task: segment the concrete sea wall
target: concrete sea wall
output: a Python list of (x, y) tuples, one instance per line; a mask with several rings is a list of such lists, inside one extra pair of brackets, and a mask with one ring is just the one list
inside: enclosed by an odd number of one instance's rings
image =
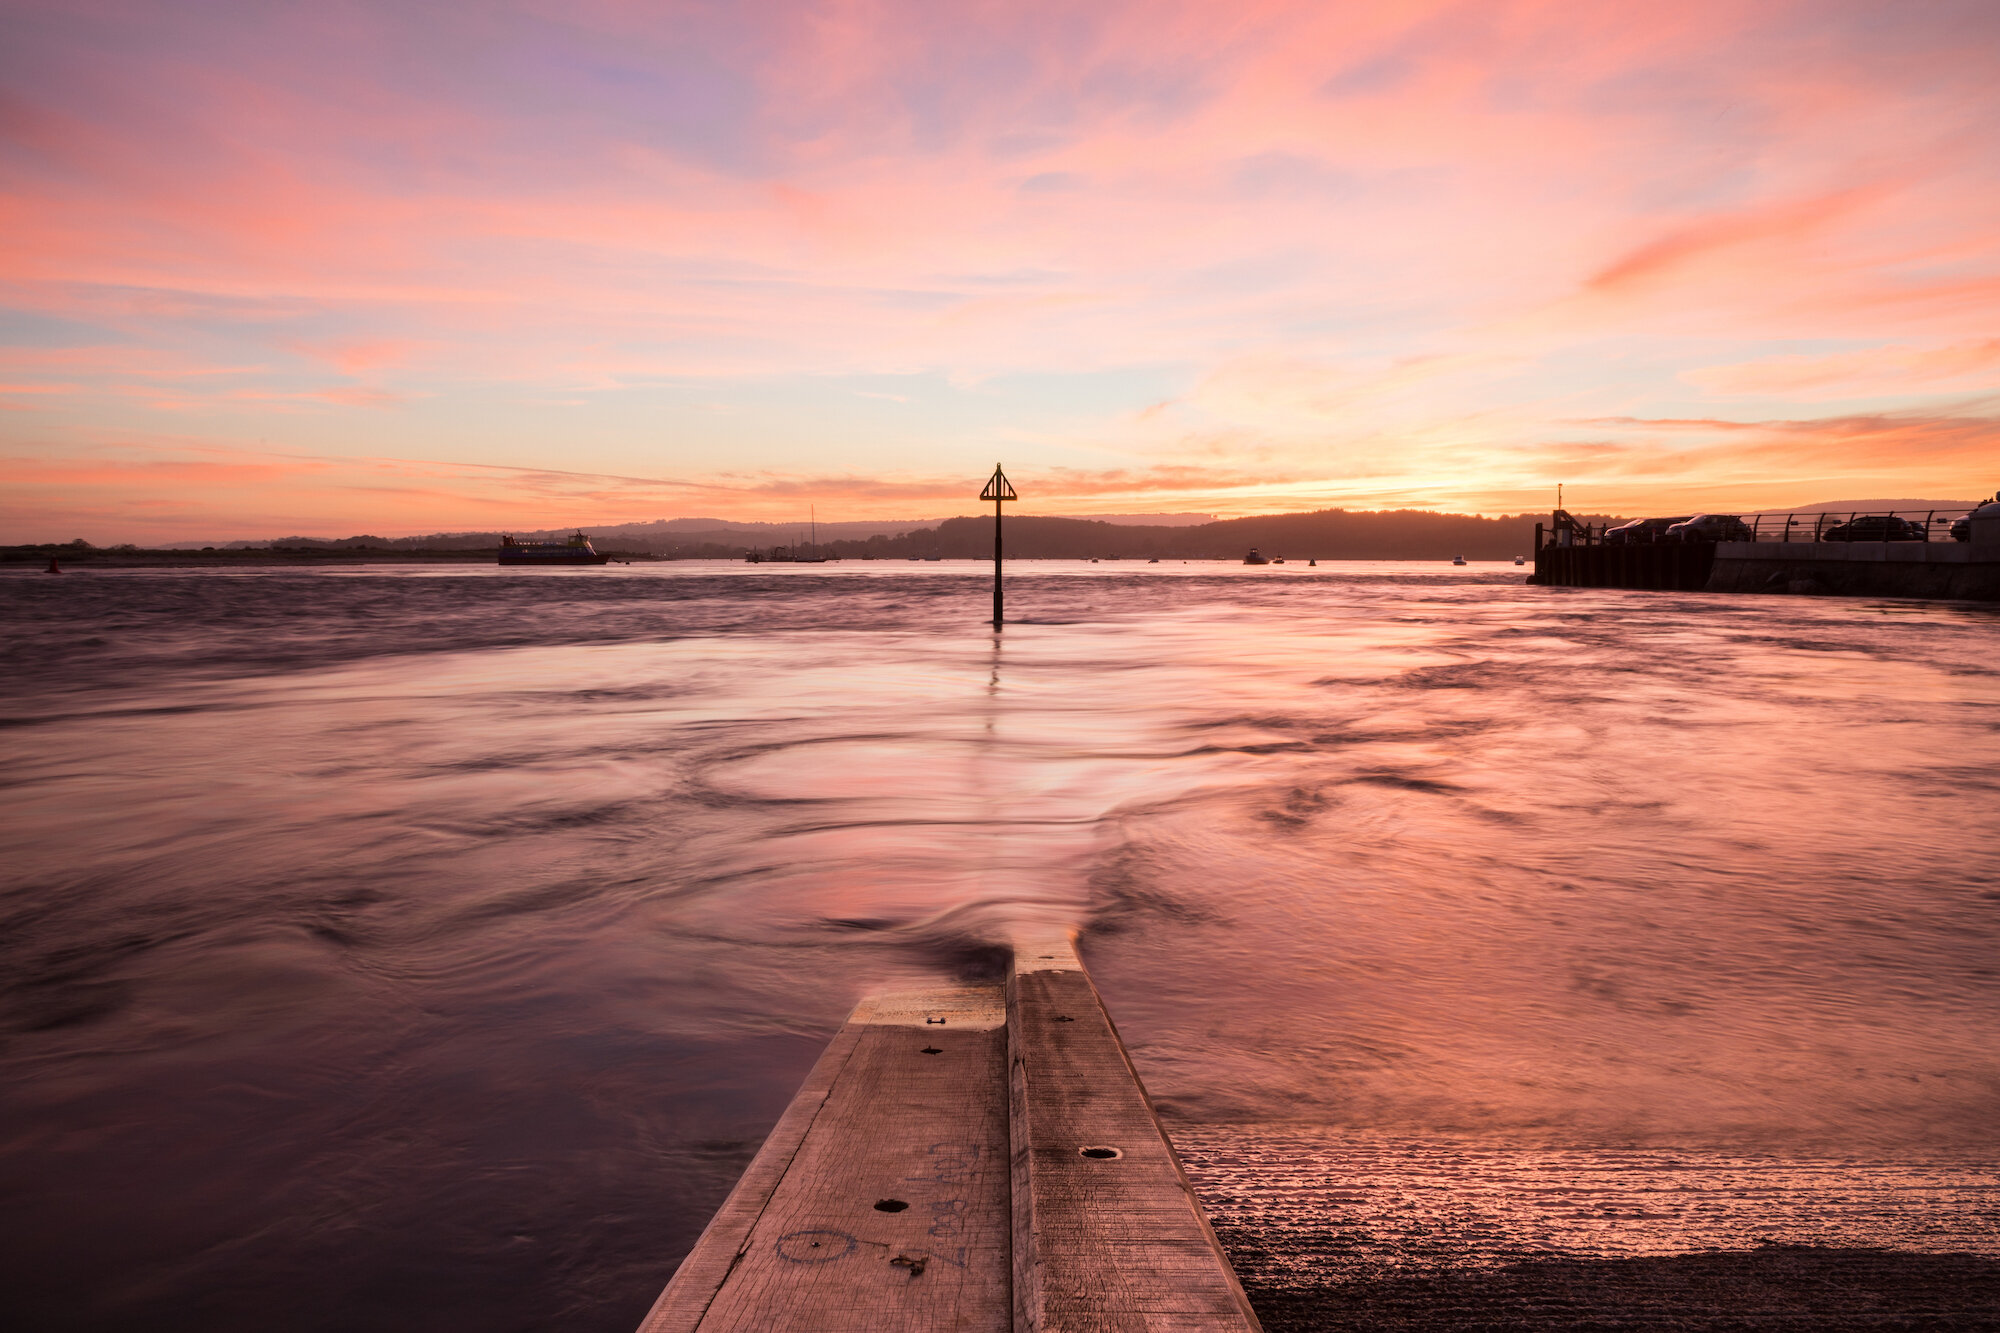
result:
[(1705, 589), (1720, 592), (1779, 592), (2000, 601), (2000, 543), (1922, 542), (1733, 542), (1718, 544)]

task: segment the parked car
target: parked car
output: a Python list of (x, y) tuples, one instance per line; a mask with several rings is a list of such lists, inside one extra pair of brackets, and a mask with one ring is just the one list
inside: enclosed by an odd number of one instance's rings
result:
[(2000, 492), (1992, 500), (1984, 502), (1971, 512), (1953, 520), (1949, 528), (1949, 534), (1952, 540), (1960, 542), (1970, 542), (1972, 538), (1971, 526), (1975, 517), (1985, 519), (2000, 518)]
[(1819, 539), (1823, 541), (1924, 541), (1928, 538), (1924, 525), (1891, 515), (1863, 515), (1822, 531)]
[(1603, 534), (1602, 541), (1607, 545), (1648, 544), (1659, 541), (1671, 526), (1688, 521), (1692, 516), (1637, 519), (1610, 529)]
[(1733, 515), (1701, 514), (1669, 527), (1664, 534), (1664, 540), (1685, 542), (1690, 541), (1716, 542), (1725, 541), (1753, 541), (1752, 529), (1739, 517)]

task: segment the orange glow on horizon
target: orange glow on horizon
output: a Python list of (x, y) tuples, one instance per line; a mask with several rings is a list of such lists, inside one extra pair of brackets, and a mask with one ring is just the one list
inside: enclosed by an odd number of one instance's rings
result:
[(861, 14), (800, 4), (660, 17), (590, 2), (562, 14), (413, 17), (360, 0), (315, 20), (253, 6), (44, 8), (18, 27), (18, 72), (0, 106), (0, 453), (10, 461), (0, 540), (154, 541), (604, 523), (689, 515), (786, 520), (807, 503), (844, 518), (938, 517), (1001, 456), (1043, 512), (1277, 512), (1336, 506), (1515, 512), (1544, 508), (1558, 480), (1598, 513), (1746, 509), (1851, 497), (1989, 494), (2000, 431), (2000, 163), (1986, 146), (2000, 113), (2000, 15), (1946, 6), (1883, 17), (1866, 2), (1799, 7), (1706, 0), (1674, 7), (1413, 4), (1346, 12), (1298, 4), (982, 8), (894, 3)]

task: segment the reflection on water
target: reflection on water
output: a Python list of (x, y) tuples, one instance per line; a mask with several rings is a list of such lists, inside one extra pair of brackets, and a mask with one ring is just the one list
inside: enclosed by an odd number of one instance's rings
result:
[(1518, 575), (1403, 568), (1026, 572), (1012, 581), (1004, 636), (981, 624), (987, 585), (960, 567), (802, 572), (679, 566), (613, 571), (158, 574), (5, 580), (8, 763), (0, 855), (6, 1116), (0, 1150), (1, 1276), (48, 1327), (348, 1327), (417, 1328), (448, 1308), (465, 1328), (630, 1328), (849, 1005), (880, 979), (975, 971), (1015, 919), (1070, 922), (1169, 1122), (1458, 1136), (1494, 1149), (1703, 1147), (1876, 1158), (1981, 1148), (2000, 1109), (2000, 616), (1976, 606), (1527, 589)]

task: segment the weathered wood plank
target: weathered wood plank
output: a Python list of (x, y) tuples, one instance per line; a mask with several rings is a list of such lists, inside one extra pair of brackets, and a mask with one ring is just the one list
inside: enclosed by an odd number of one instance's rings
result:
[(643, 1333), (749, 1333), (927, 1330), (1003, 1333), (1010, 1325), (1005, 1014), (999, 987), (887, 995), (858, 1007), (771, 1139), (641, 1328)]
[(1048, 936), (1020, 941), (1008, 990), (1008, 1066), (1011, 1119), (1014, 1324), (1018, 1333), (1253, 1333), (1260, 1327), (1144, 1094), (1144, 1090), (1103, 1005), (1066, 936)]
[(1065, 934), (1020, 941), (1006, 994), (993, 987), (885, 995), (858, 1007), (647, 1320), (640, 1333), (840, 1333), (844, 1330), (1003, 1333), (1255, 1333), (1259, 1326), (1206, 1222), (1111, 1022)]

